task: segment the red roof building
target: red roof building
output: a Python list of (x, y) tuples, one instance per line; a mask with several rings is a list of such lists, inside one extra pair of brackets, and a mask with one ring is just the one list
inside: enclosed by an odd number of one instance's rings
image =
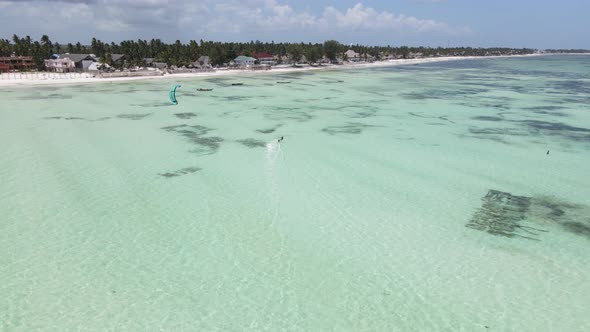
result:
[(9, 70), (20, 70), (18, 71), (27, 70), (31, 70), (35, 68), (35, 65), (31, 56), (13, 56), (11, 57), (0, 57), (0, 64), (8, 66)]

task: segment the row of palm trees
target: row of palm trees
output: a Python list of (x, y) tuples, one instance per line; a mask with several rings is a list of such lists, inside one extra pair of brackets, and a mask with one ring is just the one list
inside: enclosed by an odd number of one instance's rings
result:
[(453, 55), (476, 56), (482, 55), (525, 54), (534, 53), (534, 49), (452, 47), (443, 48), (417, 47), (368, 46), (364, 45), (344, 45), (334, 40), (329, 40), (322, 43), (282, 43), (254, 41), (246, 42), (218, 42), (201, 40), (197, 43), (194, 39), (185, 44), (178, 40), (169, 44), (158, 39), (146, 40), (126, 40), (119, 43), (106, 43), (93, 37), (89, 46), (79, 43), (62, 45), (56, 42), (52, 42), (47, 35), (43, 35), (39, 41), (34, 41), (28, 36), (22, 38), (14, 34), (12, 40), (0, 39), (0, 56), (18, 55), (32, 56), (38, 67), (42, 68), (45, 59), (49, 58), (53, 53), (91, 53), (104, 59), (109, 59), (108, 54), (126, 54), (126, 65), (143, 65), (145, 58), (153, 58), (157, 61), (179, 66), (190, 64), (203, 55), (209, 56), (212, 65), (221, 65), (229, 62), (239, 55), (245, 55), (249, 56), (261, 52), (266, 52), (282, 58), (287, 58), (297, 61), (304, 56), (307, 62), (314, 63), (325, 57), (333, 61), (342, 56), (346, 50), (351, 49), (362, 55), (368, 55), (377, 59), (387, 55), (393, 55), (406, 59), (414, 54), (421, 54), (426, 57), (431, 56), (446, 56)]

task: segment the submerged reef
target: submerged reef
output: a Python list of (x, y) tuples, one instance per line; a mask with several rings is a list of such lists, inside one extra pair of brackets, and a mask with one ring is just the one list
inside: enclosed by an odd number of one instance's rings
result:
[(224, 139), (220, 137), (210, 136), (204, 136), (213, 129), (199, 125), (190, 125), (182, 124), (171, 126), (160, 128), (168, 132), (173, 132), (187, 139), (188, 141), (197, 146), (190, 152), (200, 154), (214, 154), (219, 148)]
[(517, 196), (509, 193), (490, 189), (482, 199), (482, 206), (476, 211), (465, 227), (486, 232), (492, 235), (514, 238), (523, 238), (531, 240), (540, 240), (540, 234), (548, 232), (549, 227), (557, 226), (561, 229), (590, 239), (590, 208), (583, 205), (568, 203), (553, 197), (537, 197)]
[(121, 114), (117, 115), (118, 118), (134, 120), (140, 120), (150, 115), (151, 115), (151, 113), (147, 113), (145, 114)]
[(182, 176), (182, 175), (191, 174), (201, 170), (201, 168), (199, 167), (187, 167), (182, 169), (170, 172), (162, 173), (159, 174), (160, 176), (168, 178)]
[(251, 138), (246, 138), (248, 139), (241, 139), (236, 141), (247, 147), (252, 148), (262, 147), (266, 147), (266, 142), (259, 140)]
[[(533, 237), (538, 235), (541, 230), (522, 225), (521, 222), (526, 218), (525, 215), (531, 204), (531, 198), (523, 196), (515, 196), (508, 193), (495, 190), (489, 190), (487, 194), (482, 198), (483, 203), (466, 227), (486, 232), (493, 235), (499, 235), (509, 237), (521, 237), (534, 240), (539, 240)], [(520, 235), (521, 231), (527, 235)]]

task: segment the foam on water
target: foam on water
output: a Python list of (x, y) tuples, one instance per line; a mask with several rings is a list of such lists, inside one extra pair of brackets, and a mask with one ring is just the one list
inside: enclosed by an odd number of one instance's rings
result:
[[(188, 88), (178, 92), (179, 106), (167, 105), (169, 82), (158, 81), (0, 90), (0, 180), (0, 331), (119, 330), (123, 331), (170, 330), (232, 331), (236, 330), (349, 331), (589, 331), (590, 282), (590, 176), (590, 108), (588, 55), (462, 61), (358, 70), (239, 77), (244, 86), (232, 87), (232, 78), (185, 79), (180, 83), (187, 87), (215, 84), (216, 88), (205, 95)], [(289, 80), (291, 84), (273, 84), (278, 80)]]

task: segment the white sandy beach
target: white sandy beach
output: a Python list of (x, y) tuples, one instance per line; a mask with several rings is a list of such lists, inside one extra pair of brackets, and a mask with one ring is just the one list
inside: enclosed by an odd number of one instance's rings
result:
[[(70, 77), (64, 75), (60, 78), (51, 78), (41, 72), (37, 75), (34, 73), (28, 76), (24, 73), (18, 77), (13, 73), (5, 74), (1, 74), (0, 81), (0, 88), (5, 87), (45, 85), (66, 84), (75, 84), (109, 82), (120, 82), (140, 80), (150, 80), (204, 77), (236, 75), (234, 76), (243, 75), (296, 72), (300, 71), (323, 70), (336, 70), (360, 68), (380, 67), (406, 65), (474, 59), (499, 58), (499, 56), (459, 56), (455, 57), (444, 57), (409, 59), (400, 59), (367, 63), (348, 64), (338, 65), (324, 65), (315, 67), (307, 65), (303, 65), (295, 67), (291, 66), (281, 66), (275, 67), (270, 70), (260, 71), (253, 71), (237, 69), (219, 69), (213, 72), (184, 73), (174, 74), (167, 74), (160, 76), (116, 77), (118, 78), (103, 78), (93, 77), (87, 73), (76, 73)], [(531, 54), (527, 55), (500, 56), (503, 57), (521, 57), (538, 56), (541, 54)]]

